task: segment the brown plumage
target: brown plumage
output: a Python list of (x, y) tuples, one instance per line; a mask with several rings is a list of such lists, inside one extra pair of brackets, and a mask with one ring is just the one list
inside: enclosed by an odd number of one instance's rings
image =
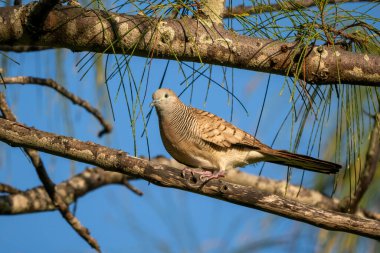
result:
[(179, 162), (191, 167), (224, 172), (226, 170), (235, 168), (258, 162), (263, 161), (324, 173), (336, 173), (342, 167), (337, 164), (317, 159), (308, 156), (291, 153), (286, 151), (273, 149), (257, 140), (256, 138), (219, 117), (208, 112), (187, 106), (181, 102), (174, 92), (169, 89), (163, 88), (156, 91), (153, 95), (153, 100), (152, 105), (154, 105), (158, 114), (161, 137), (165, 147), (170, 154)]

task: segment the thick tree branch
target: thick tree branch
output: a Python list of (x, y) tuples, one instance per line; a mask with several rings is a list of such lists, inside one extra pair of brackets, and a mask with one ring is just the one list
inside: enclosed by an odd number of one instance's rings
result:
[[(226, 174), (223, 180), (232, 183), (252, 187), (257, 190), (282, 196), (286, 196), (286, 198), (322, 209), (333, 211), (338, 211), (342, 209), (339, 200), (330, 198), (316, 191), (289, 184), (284, 181), (278, 181), (234, 170)], [(109, 184), (122, 184), (137, 194), (142, 196), (142, 192), (130, 186), (129, 181), (133, 179), (123, 174), (114, 172), (108, 172), (98, 168), (88, 169), (83, 172), (56, 186), (57, 191), (68, 206), (77, 199), (92, 191)], [(42, 187), (37, 187), (24, 192), (16, 189), (7, 192), (14, 195), (0, 197), (0, 214), (20, 214), (55, 210), (56, 207), (52, 204), (50, 199)], [(169, 159), (162, 156), (157, 156), (149, 161), (154, 164), (162, 164), (182, 170), (186, 166), (179, 163), (173, 159)], [(359, 209), (355, 214), (380, 221), (380, 215), (366, 210)], [(0, 184), (0, 192), (2, 188), (4, 184)], [(14, 187), (8, 186), (7, 189)], [(287, 189), (285, 193), (285, 186)]]
[(34, 36), (35, 37), (39, 36), (42, 29), (41, 28), (49, 13), (53, 8), (53, 7), (59, 3), (59, 0), (41, 0), (33, 3), (33, 7), (30, 12), (27, 16), (27, 28)]
[(327, 46), (303, 46), (296, 43), (287, 43), (238, 35), (234, 31), (226, 30), (220, 25), (207, 26), (202, 24), (198, 20), (185, 17), (180, 20), (160, 20), (140, 15), (131, 16), (101, 11), (72, 7), (55, 7), (49, 14), (45, 21), (41, 35), (36, 40), (24, 27), (28, 25), (26, 17), (33, 9), (31, 5), (17, 7), (8, 7), (0, 8), (0, 46), (5, 45), (59, 47), (67, 48), (76, 51), (88, 51), (106, 53), (134, 54), (140, 56), (182, 60), (207, 63), (285, 75), (296, 76), (309, 83), (322, 84), (335, 84), (342, 83), (378, 86), (380, 82), (380, 56), (355, 53)]
[(133, 157), (122, 151), (109, 148), (90, 142), (82, 142), (73, 138), (53, 134), (37, 130), (18, 123), (12, 122), (4, 119), (0, 119), (0, 140), (12, 146), (20, 146), (34, 149), (75, 160), (95, 165), (109, 171), (114, 171), (124, 173), (133, 177), (139, 177), (158, 185), (167, 187), (171, 187), (193, 192), (220, 199), (236, 204), (254, 208), (311, 224), (325, 229), (349, 232), (380, 240), (380, 222), (360, 217), (355, 215), (319, 209), (284, 198), (274, 194), (258, 191), (250, 187), (235, 184), (220, 180), (212, 180), (205, 183), (200, 180), (198, 174), (182, 176), (182, 171), (175, 168), (151, 163), (143, 159)]
[[(223, 18), (232, 18), (236, 16), (243, 16), (263, 13), (266, 12), (272, 12), (282, 10), (290, 11), (294, 10), (298, 10), (308, 8), (316, 5), (316, 0), (292, 0), (290, 1), (281, 1), (281, 3), (276, 2), (271, 4), (258, 4), (255, 6), (246, 6), (242, 5), (236, 6), (232, 8), (226, 8), (223, 15)], [(327, 2), (330, 4), (352, 3), (355, 2), (376, 2), (379, 0), (328, 0)]]
[(32, 52), (37, 51), (48, 50), (53, 49), (49, 47), (37, 46), (16, 46), (4, 45), (0, 45), (0, 51), (11, 51), (20, 53), (27, 52)]
[(112, 131), (112, 125), (105, 120), (101, 114), (100, 111), (93, 107), (85, 100), (81, 98), (70, 92), (61, 85), (51, 79), (40, 78), (36, 77), (26, 76), (18, 76), (14, 77), (4, 77), (0, 79), (0, 84), (23, 84), (21, 85), (30, 84), (34, 84), (52, 88), (64, 97), (71, 101), (74, 104), (78, 105), (83, 108), (89, 113), (93, 115), (99, 122), (104, 128), (98, 133), (99, 138), (103, 135)]
[[(285, 181), (278, 181), (235, 170), (232, 170), (227, 173), (223, 179), (225, 181), (246, 186), (253, 187), (258, 190), (282, 196), (309, 205), (327, 210), (338, 211), (340, 210), (339, 200), (330, 198), (320, 193), (320, 192), (308, 189), (295, 185), (290, 184)], [(85, 194), (85, 191), (90, 191), (105, 184), (112, 183), (124, 183), (123, 178), (128, 181), (128, 177), (122, 174), (107, 172), (97, 169), (93, 171), (89, 169), (89, 171), (82, 175), (82, 173), (68, 180), (67, 182), (57, 185), (57, 190), (64, 199), (67, 204), (69, 204), (79, 197)], [(21, 208), (15, 207), (4, 212), (9, 213), (24, 213), (38, 211), (48, 211), (54, 209), (46, 198), (37, 198), (40, 203), (32, 204), (38, 207), (29, 207), (29, 205), (25, 205)], [(151, 163), (156, 164), (162, 164), (182, 170), (185, 166), (172, 159), (161, 156), (158, 156), (150, 160)], [(23, 193), (27, 199), (34, 194), (30, 190), (27, 194)], [(83, 181), (78, 181), (77, 177), (81, 178), (83, 177), (90, 178)], [(72, 187), (71, 184), (78, 184), (78, 187)], [(97, 176), (96, 173), (102, 173)], [(36, 187), (34, 191), (38, 191)], [(39, 195), (39, 192), (34, 193)], [(67, 196), (69, 192), (71, 195)], [(366, 212), (361, 210), (360, 210), (360, 212)]]
[[(340, 211), (341, 207), (338, 199), (328, 197), (317, 191), (301, 187), (297, 185), (293, 185), (284, 180), (278, 181), (237, 170), (230, 170), (223, 179), (228, 182), (255, 188), (257, 190), (285, 197), (298, 202), (331, 211)], [(151, 160), (151, 162), (165, 165), (183, 170), (186, 166), (177, 162), (173, 159), (168, 159), (162, 156), (158, 156)]]
[[(109, 172), (99, 168), (91, 168), (93, 169), (88, 169), (72, 177), (66, 181), (56, 185), (56, 191), (67, 205), (72, 203), (79, 198), (92, 191), (104, 186), (112, 184), (117, 184), (124, 185), (131, 178), (123, 174), (114, 172)], [(0, 213), (1, 215), (30, 213), (56, 210), (56, 206), (51, 201), (44, 187), (40, 186), (24, 192), (19, 192), (15, 194), (3, 196), (0, 196)]]

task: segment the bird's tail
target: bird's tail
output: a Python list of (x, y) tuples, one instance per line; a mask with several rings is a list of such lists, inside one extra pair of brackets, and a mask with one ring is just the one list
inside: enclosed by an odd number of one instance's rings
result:
[(270, 158), (266, 161), (278, 164), (286, 165), (292, 167), (303, 169), (311, 171), (329, 174), (333, 174), (337, 173), (342, 166), (338, 164), (314, 158), (304, 155), (296, 154), (281, 150), (274, 150), (273, 154), (266, 154)]

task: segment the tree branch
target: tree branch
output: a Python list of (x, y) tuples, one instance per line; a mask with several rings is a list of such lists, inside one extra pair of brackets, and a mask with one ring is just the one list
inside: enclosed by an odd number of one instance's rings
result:
[(343, 208), (350, 212), (355, 212), (357, 209), (360, 201), (371, 184), (376, 172), (380, 158), (380, 112), (375, 117), (375, 121), (374, 126), (372, 130), (369, 142), (367, 154), (366, 153), (365, 165), (360, 174), (353, 196), (347, 197), (345, 201), (342, 201), (342, 208)]
[(78, 105), (83, 108), (89, 113), (93, 115), (99, 122), (104, 128), (98, 133), (98, 137), (100, 137), (104, 134), (112, 132), (112, 125), (105, 120), (102, 116), (99, 110), (93, 107), (85, 100), (81, 98), (70, 92), (61, 85), (51, 79), (40, 78), (27, 76), (18, 76), (16, 77), (4, 77), (0, 79), (0, 83), (7, 84), (23, 84), (21, 85), (30, 84), (34, 84), (52, 88), (64, 97), (71, 101), (74, 104)]
[[(230, 170), (223, 179), (228, 182), (245, 186), (253, 187), (257, 190), (281, 196), (305, 204), (331, 211), (340, 211), (341, 209), (340, 203), (338, 199), (328, 197), (317, 191), (301, 187), (297, 185), (293, 185), (284, 180), (278, 181), (237, 170)], [(153, 163), (162, 164), (182, 170), (187, 166), (179, 163), (173, 159), (168, 159), (162, 156), (158, 156), (150, 160)]]
[(200, 9), (201, 13), (205, 14), (208, 19), (213, 23), (217, 24), (218, 25), (222, 24), (222, 17), (224, 10), (225, 5), (225, 1), (223, 0), (202, 0), (201, 3)]
[[(22, 193), (22, 191), (12, 186), (2, 183), (0, 183), (0, 193), (2, 192), (10, 194), (13, 194)], [(0, 205), (1, 207), (1, 203)], [(0, 211), (1, 213), (1, 209)]]
[(41, 1), (31, 3), (30, 6), (32, 6), (31, 11), (28, 13), (27, 18), (27, 25), (26, 27), (34, 36), (35, 37), (39, 36), (42, 29), (41, 28), (47, 17), (49, 13), (53, 8), (53, 7), (59, 3), (59, 0), (39, 0)]
[[(107, 53), (133, 54), (139, 56), (181, 60), (206, 63), (284, 75), (296, 76), (309, 83), (316, 84), (337, 84), (342, 83), (371, 86), (378, 86), (380, 82), (380, 56), (355, 53), (328, 46), (305, 46), (295, 43), (287, 43), (265, 39), (254, 38), (236, 34), (234, 31), (226, 30), (220, 25), (215, 25), (211, 27), (201, 24), (198, 20), (185, 17), (179, 20), (161, 20), (140, 15), (132, 16), (94, 10), (89, 10), (77, 7), (68, 7), (56, 6), (49, 14), (38, 39), (33, 39), (31, 34), (24, 28), (27, 24), (25, 18), (31, 10), (30, 4), (19, 7), (6, 7), (0, 8), (0, 27), (0, 45), (18, 45), (54, 47), (61, 47), (70, 49), (74, 51), (87, 51)], [(303, 68), (298, 68), (301, 63)]]
[(40, 51), (53, 49), (53, 48), (41, 46), (20, 46), (4, 45), (0, 45), (0, 51), (10, 51), (19, 53), (28, 52)]
[[(66, 204), (61, 197), (56, 191), (54, 182), (50, 179), (43, 162), (37, 150), (23, 147), (26, 154), (35, 168), (38, 176), (43, 185), (46, 192), (50, 199), (58, 209), (62, 216), (67, 222), (77, 233), (80, 236), (93, 248), (98, 252), (100, 252), (100, 248), (98, 243), (95, 238), (91, 237), (89, 230), (81, 224), (79, 220), (71, 213)], [(9, 107), (6, 102), (4, 94), (0, 91), (0, 110), (4, 117), (16, 123), (16, 117), (11, 111)]]
[[(289, 199), (319, 208), (332, 211), (338, 211), (342, 209), (339, 200), (330, 198), (316, 191), (290, 184), (285, 181), (278, 181), (263, 177), (259, 177), (254, 175), (235, 170), (232, 170), (227, 173), (223, 179), (228, 182), (255, 188), (256, 190), (283, 196)], [(69, 205), (77, 199), (92, 191), (109, 184), (120, 184), (124, 185), (138, 195), (142, 195), (141, 191), (137, 189), (131, 189), (130, 180), (135, 179), (120, 173), (105, 171), (99, 168), (92, 168), (80, 173), (62, 183), (56, 185), (56, 189), (67, 205)], [(20, 214), (55, 210), (55, 207), (42, 187), (37, 187), (24, 192), (20, 190), (16, 189), (9, 191), (12, 195), (0, 197), (0, 214)], [(149, 161), (154, 164), (162, 164), (182, 170), (185, 166), (172, 159), (161, 156), (157, 156)], [(363, 209), (358, 209), (356, 215), (363, 216), (380, 221), (380, 215)], [(4, 184), (0, 184), (0, 192), (2, 188)], [(285, 193), (285, 186), (287, 189)]]
[(251, 187), (231, 183), (221, 180), (213, 180), (205, 182), (199, 179), (199, 174), (182, 176), (182, 171), (175, 168), (151, 163), (143, 159), (133, 157), (122, 151), (109, 148), (90, 142), (84, 142), (68, 137), (53, 134), (34, 129), (21, 124), (0, 119), (0, 140), (12, 146), (19, 146), (36, 149), (45, 152), (94, 165), (109, 171), (114, 171), (124, 173), (133, 177), (139, 177), (158, 185), (166, 187), (171, 187), (193, 192), (222, 200), (272, 213), (327, 229), (352, 233), (380, 240), (380, 222), (360, 217), (355, 215), (319, 209), (284, 198), (274, 194), (258, 191)]
[[(316, 5), (316, 2), (313, 0), (293, 0), (289, 1), (283, 1), (279, 3), (265, 4), (258, 4), (255, 6), (247, 6), (241, 5), (230, 8), (226, 8), (224, 11), (223, 18), (232, 18), (236, 16), (244, 16), (263, 13), (266, 12), (273, 12), (283, 10), (289, 11), (298, 10), (302, 9), (309, 8)], [(328, 4), (350, 3), (357, 2), (376, 2), (379, 0), (327, 0)]]
[[(125, 185), (126, 180), (131, 180), (130, 177), (120, 173), (104, 171), (103, 169), (97, 168), (90, 168), (72, 177), (66, 181), (56, 185), (56, 192), (59, 194), (67, 206), (86, 194), (101, 187), (112, 184), (116, 184)], [(0, 215), (21, 214), (56, 210), (56, 206), (52, 202), (43, 186), (41, 186), (26, 191), (15, 194), (3, 196), (0, 196)]]

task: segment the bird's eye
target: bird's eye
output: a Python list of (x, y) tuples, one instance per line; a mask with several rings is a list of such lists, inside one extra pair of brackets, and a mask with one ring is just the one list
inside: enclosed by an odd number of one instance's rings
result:
[(166, 98), (168, 98), (169, 95), (167, 93), (163, 96)]

